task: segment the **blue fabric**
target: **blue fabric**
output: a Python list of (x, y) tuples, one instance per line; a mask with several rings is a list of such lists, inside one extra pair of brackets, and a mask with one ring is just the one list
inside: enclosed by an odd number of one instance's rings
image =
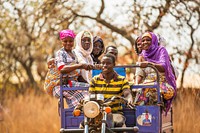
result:
[[(114, 69), (119, 75), (124, 76), (126, 77), (126, 73), (125, 68), (114, 68)], [(93, 70), (92, 73), (92, 77), (93, 77), (101, 73), (103, 71), (101, 70)]]

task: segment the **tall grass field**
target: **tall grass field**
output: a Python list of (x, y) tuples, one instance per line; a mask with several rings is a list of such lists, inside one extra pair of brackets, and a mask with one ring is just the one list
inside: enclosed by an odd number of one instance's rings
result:
[[(60, 125), (60, 121), (58, 113), (57, 103), (57, 99), (56, 99), (45, 94), (44, 95), (36, 96), (32, 93), (21, 96), (15, 97), (8, 99), (4, 102), (6, 103), (0, 113), (0, 133), (59, 133)], [(196, 89), (191, 89), (179, 89), (177, 96), (173, 103), (173, 111), (174, 133), (200, 133), (200, 123), (199, 125), (200, 119), (200, 90)]]

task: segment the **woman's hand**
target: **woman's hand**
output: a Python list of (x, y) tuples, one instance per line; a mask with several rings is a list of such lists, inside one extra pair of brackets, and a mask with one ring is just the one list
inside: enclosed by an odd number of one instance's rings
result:
[(88, 64), (87, 69), (85, 70), (90, 70), (94, 69), (94, 65)]
[(81, 64), (81, 69), (90, 70), (92, 70), (94, 66), (90, 64)]
[(149, 62), (147, 61), (143, 61), (145, 62), (138, 62), (137, 64), (142, 68), (146, 68), (148, 66)]

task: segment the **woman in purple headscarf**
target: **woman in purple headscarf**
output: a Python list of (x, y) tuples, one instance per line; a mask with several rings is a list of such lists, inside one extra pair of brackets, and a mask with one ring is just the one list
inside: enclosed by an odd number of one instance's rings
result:
[[(174, 75), (170, 61), (170, 58), (167, 51), (163, 46), (159, 46), (157, 37), (154, 33), (150, 32), (147, 32), (142, 35), (142, 53), (139, 55), (138, 64), (143, 68), (150, 64), (154, 66), (158, 69), (160, 77), (160, 85), (161, 93), (163, 96), (163, 98), (165, 106), (165, 111), (167, 112), (170, 108), (172, 100), (175, 97), (176, 93), (176, 84), (175, 75)], [(140, 90), (140, 94), (138, 93), (139, 96), (136, 96), (136, 100), (135, 101), (139, 104), (152, 104), (156, 103), (157, 100), (156, 95), (156, 90), (154, 89), (147, 89)], [(154, 71), (153, 70), (149, 68), (144, 68), (146, 69), (137, 69), (136, 72), (136, 84), (142, 83), (145, 84), (156, 80), (156, 76)]]

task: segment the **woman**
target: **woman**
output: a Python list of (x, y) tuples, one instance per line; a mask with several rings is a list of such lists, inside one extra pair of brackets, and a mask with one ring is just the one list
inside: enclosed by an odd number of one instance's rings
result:
[[(93, 60), (90, 54), (92, 53), (93, 47), (93, 38), (92, 34), (88, 31), (82, 31), (78, 33), (75, 39), (75, 43), (76, 45), (74, 50), (78, 61), (79, 63), (93, 65)], [(89, 83), (92, 77), (92, 71), (85, 70), (81, 70), (81, 74), (85, 81), (87, 81), (87, 83)]]
[(95, 36), (93, 40), (93, 50), (91, 54), (91, 56), (93, 60), (94, 64), (100, 64), (100, 59), (99, 58), (103, 53), (105, 49), (103, 41), (99, 36)]
[[(75, 84), (75, 86), (88, 86), (88, 84), (87, 83), (83, 83), (84, 79), (83, 78), (80, 74), (80, 69), (84, 69), (88, 70), (92, 69), (93, 66), (91, 65), (80, 63), (77, 60), (75, 54), (73, 50), (75, 34), (74, 33), (72, 30), (63, 30), (59, 33), (60, 37), (60, 40), (62, 44), (63, 47), (59, 50), (56, 53), (56, 65), (58, 69), (63, 75), (65, 77), (66, 77), (67, 82), (65, 83), (69, 84), (70, 88), (72, 86), (74, 86), (74, 82), (70, 82), (72, 81), (76, 81)], [(83, 91), (78, 91), (70, 90), (72, 91), (67, 91), (63, 92), (63, 94), (66, 98), (67, 103), (69, 108), (74, 107), (79, 103), (79, 101), (83, 99), (87, 94), (87, 92)], [(60, 86), (56, 86), (53, 90), (53, 96), (57, 97), (58, 99), (60, 96)]]
[[(149, 64), (150, 64), (154, 66), (158, 69), (160, 77), (160, 85), (161, 93), (163, 96), (163, 98), (165, 106), (165, 111), (167, 112), (170, 108), (171, 103), (173, 99), (176, 95), (176, 85), (175, 76), (172, 69), (170, 62), (170, 59), (167, 51), (163, 46), (159, 46), (157, 37), (154, 33), (150, 32), (147, 32), (142, 35), (142, 48), (143, 50), (139, 57), (138, 62), (138, 63), (141, 67), (146, 69), (137, 69), (136, 72), (136, 84), (142, 83), (140, 82), (146, 83), (150, 81), (155, 81), (156, 77), (155, 72), (152, 71), (152, 69), (144, 68)], [(155, 90), (146, 88), (148, 89), (143, 89), (141, 94), (139, 94), (139, 98), (137, 99), (136, 100), (138, 104), (151, 104), (156, 101), (155, 99), (156, 95)], [(153, 97), (153, 101), (149, 100)]]
[(135, 46), (134, 44), (135, 51), (137, 55), (141, 54), (142, 50), (142, 40), (141, 36), (138, 36), (135, 41)]

